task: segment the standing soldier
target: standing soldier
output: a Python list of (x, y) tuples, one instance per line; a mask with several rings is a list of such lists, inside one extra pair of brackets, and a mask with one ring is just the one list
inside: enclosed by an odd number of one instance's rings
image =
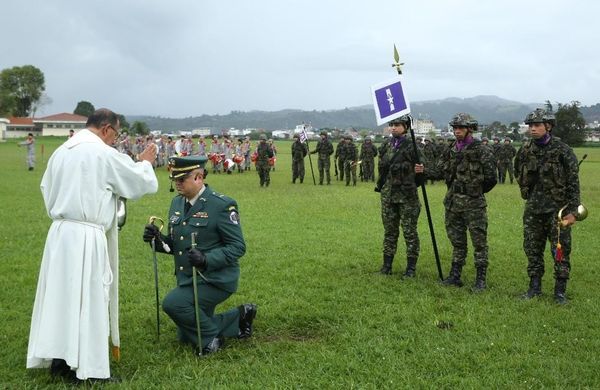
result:
[(250, 137), (246, 136), (243, 143), (242, 148), (243, 155), (244, 157), (244, 170), (250, 170), (251, 162), (251, 149)]
[(361, 146), (360, 157), (359, 157), (362, 162), (362, 170), (363, 174), (361, 180), (364, 181), (375, 181), (374, 168), (374, 160), (377, 155), (377, 149), (373, 143), (371, 138), (367, 137)]
[(213, 135), (213, 140), (211, 144), (211, 149), (210, 149), (213, 173), (221, 173), (222, 167), (222, 161), (223, 145), (220, 143), (217, 135)]
[(318, 153), (319, 185), (323, 185), (324, 173), (325, 171), (327, 185), (330, 185), (331, 180), (330, 175), (330, 157), (334, 151), (333, 146), (331, 142), (328, 138), (328, 135), (326, 131), (321, 131), (320, 135), (321, 137), (316, 146), (315, 150), (312, 151), (311, 154)]
[(502, 146), (500, 143), (499, 136), (498, 138), (497, 136), (493, 138), (493, 142), (492, 146), (494, 157), (495, 157), (497, 174), (497, 180), (500, 181), (500, 169), (498, 164), (500, 152)]
[(207, 157), (206, 148), (206, 144), (204, 136), (200, 136), (198, 143), (198, 150), (197, 155), (205, 157), (206, 155)]
[(291, 148), (292, 162), (292, 183), (295, 184), (297, 178), (299, 178), (301, 183), (303, 183), (305, 172), (304, 159), (308, 153), (308, 149), (305, 143), (300, 142), (299, 134), (294, 134), (293, 138), (295, 140), (292, 144)]
[(344, 155), (345, 159), (343, 165), (345, 170), (346, 182), (346, 186), (350, 186), (351, 176), (352, 178), (353, 186), (356, 186), (357, 179), (356, 174), (357, 165), (359, 164), (358, 157), (358, 152), (356, 146), (353, 142), (353, 139), (351, 135), (347, 135), (346, 138), (345, 152)]
[(265, 186), (268, 187), (270, 183), (270, 173), (271, 167), (268, 160), (274, 157), (274, 153), (272, 149), (268, 143), (265, 135), (261, 134), (259, 137), (259, 142), (256, 151), (257, 155), (256, 166), (259, 176), (260, 180), (260, 185), (261, 187)]
[(18, 146), (26, 146), (27, 148), (27, 159), (26, 159), (29, 171), (33, 171), (34, 170), (35, 162), (35, 141), (32, 133), (28, 133), (28, 138), (24, 141), (19, 143)]
[(499, 181), (502, 185), (505, 181), (507, 170), (510, 178), (510, 183), (513, 184), (514, 175), (514, 171), (513, 160), (516, 154), (516, 150), (511, 144), (511, 139), (507, 137), (504, 141), (504, 143), (499, 150), (498, 155)]
[[(551, 133), (555, 123), (555, 115), (542, 109), (537, 109), (526, 116), (525, 123), (529, 125), (530, 140), (518, 151), (515, 161), (515, 170), (522, 198), (526, 200), (523, 218), (524, 238), (523, 247), (528, 260), (527, 272), (530, 278), (529, 290), (523, 295), (523, 299), (530, 299), (542, 294), (541, 280), (544, 273), (544, 253), (546, 241), (550, 241), (552, 256), (554, 260), (554, 275), (555, 281), (554, 298), (558, 304), (567, 304), (566, 287), (570, 272), (571, 232), (570, 226), (575, 223), (578, 207), (580, 203), (580, 191), (577, 160), (571, 148)], [(557, 217), (561, 209), (562, 227), (557, 230)], [(561, 243), (561, 248), (557, 250), (557, 242)]]
[(346, 147), (345, 136), (342, 136), (339, 141), (336, 148), (334, 156), (334, 162), (337, 164), (339, 175), (338, 179), (343, 182), (344, 178), (344, 163), (345, 159)]
[[(435, 144), (433, 144), (430, 138), (425, 138), (425, 143), (422, 150), (425, 158), (430, 164), (435, 162), (436, 161), (438, 156), (437, 153), (437, 148)], [(431, 179), (431, 184), (434, 184), (435, 180)]]
[(478, 122), (469, 114), (460, 113), (455, 115), (449, 123), (453, 130), (456, 140), (440, 157), (431, 175), (437, 178), (444, 178), (448, 189), (444, 200), (445, 212), (445, 224), (447, 235), (453, 247), (452, 263), (449, 275), (442, 283), (446, 285), (462, 286), (461, 275), (462, 269), (466, 261), (467, 251), (467, 230), (469, 231), (474, 251), (474, 260), (477, 273), (473, 291), (477, 292), (486, 289), (486, 273), (488, 265), (487, 224), (486, 200), (484, 194), (491, 190), (496, 184), (496, 168), (494, 164), (494, 159), (488, 149), (482, 146), (481, 142), (473, 138), (472, 133), (478, 129)]
[[(383, 253), (383, 265), (379, 273), (386, 274), (391, 274), (393, 260), (396, 253), (399, 234), (399, 229), (401, 225), (406, 246), (407, 265), (404, 273), (404, 277), (414, 277), (420, 249), (420, 244), (417, 229), (417, 224), (421, 207), (417, 192), (418, 180), (423, 180), (423, 175), (415, 175), (415, 165), (417, 161), (417, 157), (414, 152), (414, 148), (406, 134), (411, 124), (411, 119), (407, 114), (388, 122), (392, 132), (392, 138), (384, 144), (380, 150), (379, 171), (379, 176), (375, 192), (381, 192), (381, 215), (384, 228)], [(422, 152), (418, 151), (420, 157)]]

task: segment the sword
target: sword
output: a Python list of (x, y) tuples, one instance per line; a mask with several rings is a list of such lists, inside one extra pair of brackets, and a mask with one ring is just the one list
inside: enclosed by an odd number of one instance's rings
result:
[[(159, 315), (160, 311), (159, 294), (158, 271), (158, 262), (156, 252), (156, 240), (154, 237), (151, 242), (152, 251), (153, 255), (153, 263), (154, 279), (155, 291), (156, 313), (157, 335), (157, 339), (160, 339), (160, 317)], [(164, 221), (156, 216), (150, 216), (149, 223), (154, 225), (154, 221), (158, 220), (160, 224), (159, 227), (159, 233), (164, 226)], [(170, 251), (168, 246), (163, 241), (163, 248), (168, 252)]]
[[(202, 357), (201, 329), (200, 326), (200, 315), (198, 299), (197, 274), (197, 270), (195, 266), (192, 266), (193, 289), (194, 297), (194, 305), (195, 311), (196, 327), (198, 342), (198, 355)], [(196, 233), (192, 231), (191, 236), (191, 248), (196, 248)]]

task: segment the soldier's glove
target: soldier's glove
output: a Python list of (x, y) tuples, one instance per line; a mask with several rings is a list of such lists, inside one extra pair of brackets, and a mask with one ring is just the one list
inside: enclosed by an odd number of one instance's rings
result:
[(153, 224), (147, 224), (144, 229), (143, 237), (143, 241), (149, 243), (153, 240), (151, 239), (156, 239), (157, 243), (161, 241), (160, 232), (159, 228)]
[(207, 264), (207, 260), (205, 255), (199, 250), (195, 248), (193, 248), (188, 251), (188, 260), (190, 264), (194, 267), (198, 268), (200, 271), (204, 271), (206, 268)]
[(381, 192), (381, 188), (377, 187), (375, 187), (374, 190), (375, 192), (380, 193)]

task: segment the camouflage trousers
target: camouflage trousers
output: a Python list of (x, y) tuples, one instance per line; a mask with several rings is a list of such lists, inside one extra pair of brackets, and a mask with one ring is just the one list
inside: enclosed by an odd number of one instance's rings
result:
[(374, 171), (374, 160), (372, 159), (364, 159), (362, 163), (362, 173), (363, 171), (362, 180), (365, 181), (369, 181), (369, 180), (373, 181), (375, 180)]
[(305, 168), (304, 161), (303, 159), (301, 160), (293, 160), (292, 163), (292, 178), (294, 182), (298, 177), (301, 181), (303, 181), (305, 174)]
[(390, 199), (382, 196), (381, 203), (381, 215), (384, 229), (383, 250), (384, 256), (395, 256), (397, 249), (397, 243), (399, 236), (399, 230), (401, 225), (406, 247), (406, 254), (407, 258), (417, 259), (420, 251), (420, 243), (417, 228), (417, 224), (421, 208), (418, 198), (413, 201), (405, 203), (392, 203)]
[(330, 171), (330, 160), (328, 156), (326, 159), (318, 158), (319, 183), (323, 185), (324, 173), (325, 173), (327, 185), (331, 182)]
[(346, 178), (346, 185), (350, 185), (351, 180), (354, 185), (356, 185), (357, 179), (356, 170), (356, 164), (352, 164), (352, 162), (348, 160), (344, 162), (344, 174)]
[(504, 183), (506, 178), (507, 171), (510, 179), (510, 183), (512, 184), (514, 179), (514, 169), (513, 165), (509, 162), (499, 162), (498, 165), (499, 178), (499, 183)]
[(337, 161), (338, 170), (339, 174), (339, 180), (342, 181), (344, 180), (344, 160), (340, 158)]
[(524, 235), (523, 247), (528, 260), (527, 272), (530, 277), (537, 276), (542, 277), (544, 274), (544, 253), (547, 241), (550, 242), (551, 253), (554, 261), (554, 274), (555, 278), (568, 279), (571, 267), (570, 262), (571, 242), (571, 228), (560, 229), (560, 241), (562, 249), (563, 257), (561, 261), (556, 260), (556, 248), (558, 236), (557, 223), (557, 212), (538, 214), (534, 214), (526, 207), (523, 217)]
[(260, 181), (260, 186), (267, 185), (267, 187), (270, 183), (270, 173), (271, 167), (266, 161), (264, 162), (257, 162), (256, 167), (259, 175)]
[(487, 228), (488, 224), (486, 208), (475, 208), (461, 212), (454, 212), (446, 209), (445, 214), (445, 224), (447, 235), (453, 247), (452, 263), (458, 263), (461, 267), (465, 264), (468, 250), (467, 231), (469, 232), (474, 250), (474, 262), (476, 267), (487, 267), (488, 261)]

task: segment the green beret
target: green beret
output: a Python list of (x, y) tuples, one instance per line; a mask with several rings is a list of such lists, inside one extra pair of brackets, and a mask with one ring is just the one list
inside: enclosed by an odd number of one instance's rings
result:
[(203, 168), (208, 160), (207, 156), (189, 156), (181, 157), (173, 156), (168, 159), (169, 169), (169, 178), (173, 180), (184, 176), (196, 169)]

